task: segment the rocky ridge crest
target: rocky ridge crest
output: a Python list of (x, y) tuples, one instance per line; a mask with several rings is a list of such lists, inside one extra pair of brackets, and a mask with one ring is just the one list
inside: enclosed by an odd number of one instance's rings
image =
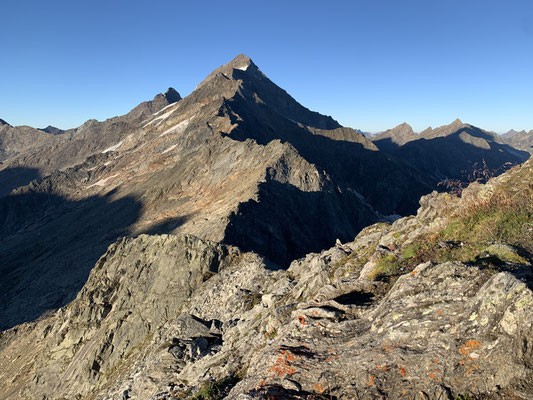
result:
[(366, 227), (354, 240), (292, 262), (288, 270), (274, 270), (267, 260), (255, 254), (186, 236), (143, 236), (114, 243), (95, 266), (85, 287), (71, 304), (37, 322), (25, 324), (3, 333), (0, 339), (1, 381), (8, 382), (2, 398), (32, 398), (37, 392), (41, 398), (140, 399), (176, 399), (208, 393), (215, 398), (240, 399), (273, 398), (411, 398), (529, 398), (533, 393), (532, 315), (533, 293), (531, 222), (519, 226), (518, 239), (507, 233), (510, 243), (474, 239), (477, 226), (473, 226), (470, 242), (454, 240), (454, 227), (475, 209), (492, 203), (499, 207), (502, 195), (515, 195), (507, 207), (521, 205), (531, 211), (531, 203), (521, 203), (532, 195), (533, 164), (531, 160), (484, 184), (472, 184), (460, 198), (436, 192), (422, 198), (417, 215), (403, 218), (391, 224), (382, 223)]

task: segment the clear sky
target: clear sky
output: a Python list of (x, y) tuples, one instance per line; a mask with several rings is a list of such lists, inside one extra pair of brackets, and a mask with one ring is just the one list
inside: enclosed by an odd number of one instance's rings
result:
[(344, 125), (370, 131), (384, 130), (406, 121), (417, 130), (449, 123), (457, 118), (489, 130), (533, 129), (533, 0), (409, 0), (321, 1), (307, 0), (231, 1), (39, 0), (2, 0), (0, 38), (0, 117), (15, 125), (74, 127), (93, 117), (100, 120), (125, 113), (139, 103), (172, 86), (184, 96), (190, 93), (207, 74), (240, 53), (250, 56), (263, 72), (307, 107), (332, 116)]

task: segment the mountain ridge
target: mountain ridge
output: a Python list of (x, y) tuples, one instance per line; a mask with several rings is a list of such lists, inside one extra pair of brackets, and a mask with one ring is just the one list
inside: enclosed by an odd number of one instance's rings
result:
[[(172, 87), (127, 113), (101, 122), (93, 120), (57, 136), (33, 129), (47, 138), (47, 143), (6, 153), (0, 168), (0, 181), (15, 185), (0, 198), (0, 375), (0, 399), (83, 399), (100, 400), (201, 398), (203, 392), (230, 399), (279, 398), (345, 398), (416, 397), (453, 399), (467, 395), (480, 399), (533, 394), (531, 314), (527, 308), (533, 301), (531, 210), (533, 163), (531, 159), (491, 179), (478, 179), (457, 195), (432, 191), (440, 179), (452, 177), (485, 157), (490, 168), (528, 157), (489, 132), (457, 120), (384, 151), (359, 132), (301, 105), (262, 73), (249, 57), (240, 55), (212, 72), (184, 99)], [(415, 133), (404, 123), (388, 133), (388, 139)], [(12, 130), (2, 125), (0, 133)]]
[(484, 168), (488, 174), (501, 173), (501, 166), (509, 163), (508, 165), (524, 162), (529, 156), (526, 152), (511, 147), (505, 140), (496, 134), (479, 128), (457, 119), (450, 124), (435, 128), (428, 128), (415, 136), (411, 135), (406, 141), (393, 137), (394, 133), (372, 138), (377, 147), (390, 154), (405, 160), (418, 169), (432, 176), (438, 181), (443, 181), (448, 179), (469, 180), (474, 171), (481, 172)]
[[(237, 126), (227, 105), (231, 96), (238, 96), (242, 80), (229, 80), (217, 72), (184, 99), (168, 104), (163, 95), (155, 96), (155, 112), (146, 113), (152, 103), (143, 103), (124, 116), (101, 122), (90, 120), (72, 132), (74, 140), (55, 148), (53, 162), (46, 149), (28, 156), (20, 156), (6, 166), (20, 165), (27, 169), (45, 166), (41, 171), (46, 176), (14, 191), (0, 201), (3, 220), (1, 233), (5, 258), (3, 272), (12, 269), (13, 280), (6, 281), (2, 297), (6, 305), (0, 314), (3, 327), (33, 319), (45, 310), (66, 304), (77, 293), (99, 253), (120, 236), (147, 233), (191, 233), (201, 238), (247, 247), (271, 258), (273, 262), (283, 265), (311, 250), (319, 250), (332, 244), (338, 238), (348, 240), (365, 226), (381, 217), (356, 189), (344, 190), (322, 170), (302, 157), (290, 143), (273, 139), (261, 144), (251, 139), (235, 140), (228, 136)], [(330, 119), (293, 104), (289, 107), (305, 117), (326, 125)], [(285, 120), (299, 132), (313, 138), (313, 133)], [(63, 168), (95, 151), (93, 155), (73, 167)], [(59, 274), (64, 275), (60, 287), (53, 279)], [(252, 94), (250, 99), (240, 105), (256, 104)], [(269, 126), (270, 114), (266, 114), (263, 125)], [(295, 100), (286, 96), (283, 107)], [(299, 222), (290, 227), (285, 224), (291, 219)], [(100, 141), (95, 143), (93, 137), (103, 135)], [(83, 221), (91, 228), (78, 224), (74, 221)], [(92, 251), (84, 250), (88, 242)], [(74, 147), (78, 150), (72, 154), (68, 152)], [(98, 223), (98, 214), (105, 219)], [(22, 229), (24, 238), (16, 233)]]
[(506, 140), (506, 142), (514, 147), (522, 150), (527, 151), (533, 155), (533, 129), (528, 132), (524, 130), (519, 132), (512, 130), (501, 136)]

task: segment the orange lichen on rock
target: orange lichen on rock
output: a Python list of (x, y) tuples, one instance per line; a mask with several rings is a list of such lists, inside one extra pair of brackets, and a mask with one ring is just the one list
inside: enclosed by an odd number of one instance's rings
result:
[(315, 391), (321, 394), (325, 391), (325, 388), (321, 386), (321, 385), (317, 383), (313, 387)]
[(479, 364), (474, 364), (472, 365), (466, 369), (466, 374), (468, 375), (472, 373), (478, 369), (480, 367)]
[(279, 354), (274, 365), (268, 369), (271, 373), (272, 372), (278, 376), (289, 375), (293, 375), (296, 371), (295, 367), (289, 364), (295, 360), (295, 358), (293, 354), (287, 350), (282, 350)]
[(400, 372), (404, 378), (406, 375), (406, 371), (404, 367), (400, 367)]
[(397, 347), (397, 345), (386, 345), (381, 348), (386, 352), (389, 353), (391, 352), (393, 348)]
[(481, 343), (475, 340), (470, 340), (465, 343), (465, 345), (461, 346), (459, 350), (461, 354), (465, 355), (469, 355), (472, 351), (483, 346), (482, 345)]

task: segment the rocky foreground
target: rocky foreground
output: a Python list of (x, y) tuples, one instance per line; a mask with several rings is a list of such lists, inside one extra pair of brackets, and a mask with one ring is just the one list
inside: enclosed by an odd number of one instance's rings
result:
[(460, 197), (434, 193), (422, 198), (417, 215), (366, 227), (351, 243), (339, 243), (328, 250), (296, 260), (285, 270), (277, 269), (257, 254), (186, 235), (146, 235), (121, 239), (112, 244), (93, 269), (86, 284), (73, 302), (36, 322), (23, 324), (0, 334), (0, 399), (332, 399), (416, 398), (421, 399), (533, 399), (533, 270), (533, 164), (531, 160), (482, 185), (473, 183)]

